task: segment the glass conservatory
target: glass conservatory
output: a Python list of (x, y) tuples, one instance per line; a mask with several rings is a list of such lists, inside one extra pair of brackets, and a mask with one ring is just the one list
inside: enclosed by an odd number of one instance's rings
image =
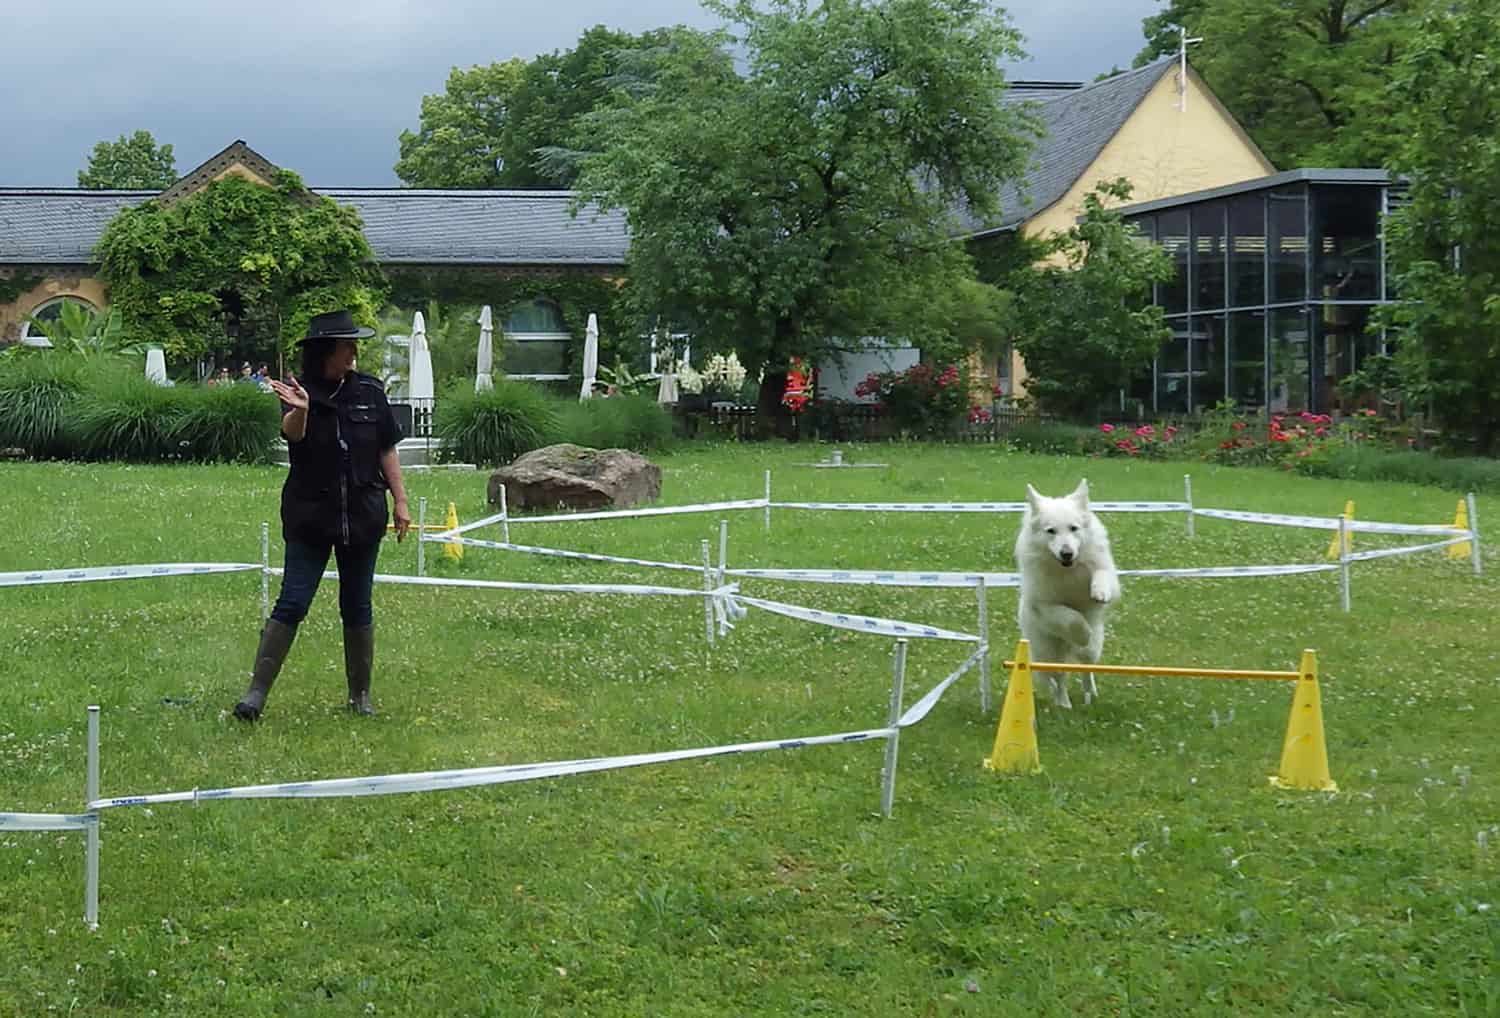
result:
[(1371, 310), (1389, 299), (1381, 221), (1393, 197), (1385, 171), (1353, 169), (1291, 171), (1215, 189), (1125, 207), (1124, 215), (1170, 254), (1177, 271), (1172, 281), (1156, 285), (1153, 302), (1162, 307), (1173, 334), (1154, 362), (1153, 371), (1126, 394), (1145, 413), (1200, 414), (1228, 396), (1242, 408), (1274, 413), (1339, 409), (1335, 383), (1383, 346), (1379, 333), (1370, 331)]

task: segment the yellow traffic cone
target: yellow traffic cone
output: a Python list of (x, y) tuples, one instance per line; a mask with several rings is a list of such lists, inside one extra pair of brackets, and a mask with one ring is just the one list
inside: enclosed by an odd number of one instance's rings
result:
[[(1327, 559), (1334, 560), (1340, 558), (1339, 535), (1336, 530), (1330, 543), (1327, 553)], [(1351, 499), (1346, 504), (1343, 514), (1343, 519), (1352, 521), (1354, 517), (1354, 503)], [(1348, 554), (1352, 552), (1352, 546), (1353, 536), (1352, 532), (1345, 531), (1345, 537), (1343, 554)]]
[[(464, 554), (464, 545), (453, 542), (446, 542), (444, 546), (444, 556), (454, 561), (462, 561)], [(448, 508), (446, 522), (448, 530), (456, 529), (459, 525), (455, 502), (450, 502)]]
[(1304, 790), (1337, 791), (1337, 786), (1330, 776), (1317, 675), (1316, 651), (1304, 650), (1299, 668), (1300, 677), (1295, 691), (1284, 742), (1279, 773), (1269, 780), (1278, 788)]
[[(1445, 553), (1448, 559), (1469, 559), (1472, 553), (1471, 544), (1466, 541), (1461, 543), (1448, 546)], [(1467, 505), (1464, 500), (1458, 500), (1453, 528), (1468, 532), (1469, 528)]]
[(1041, 770), (1035, 730), (1035, 708), (1029, 644), (1029, 640), (1021, 639), (1017, 645), (992, 754), (984, 760), (984, 769), (1012, 773), (1035, 773)]

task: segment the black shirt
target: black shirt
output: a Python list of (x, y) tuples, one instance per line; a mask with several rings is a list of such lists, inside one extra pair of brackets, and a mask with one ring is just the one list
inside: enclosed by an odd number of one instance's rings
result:
[(341, 382), (301, 379), (310, 399), (305, 436), (298, 442), (288, 442), (290, 469), (282, 491), (283, 539), (308, 543), (374, 544), (384, 536), (388, 521), (385, 493), (388, 485), (379, 464), (381, 453), (394, 447), (402, 436), (379, 379), (352, 371)]

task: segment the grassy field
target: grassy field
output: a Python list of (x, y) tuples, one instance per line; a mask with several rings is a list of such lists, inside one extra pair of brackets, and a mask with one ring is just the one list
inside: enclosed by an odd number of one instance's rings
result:
[[(1287, 1015), (1500, 1013), (1500, 709), (1499, 558), (1483, 578), (1438, 553), (1358, 565), (1350, 616), (1339, 612), (1336, 574), (1249, 580), (1128, 580), (1105, 653), (1109, 661), (1288, 669), (1305, 646), (1319, 649), (1335, 795), (1270, 790), (1292, 690), (1273, 683), (1101, 678), (1102, 701), (1066, 714), (1041, 708), (1041, 776), (1003, 779), (980, 769), (996, 730), (967, 677), (902, 742), (894, 818), (879, 817), (881, 744), (821, 747), (470, 790), (361, 799), (222, 802), (105, 813), (100, 929), (82, 924), (82, 837), (0, 831), (0, 1014), (243, 1015)], [(83, 802), (85, 705), (102, 705), (105, 796), (655, 751), (880, 727), (886, 720), (893, 642), (754, 612), (710, 650), (700, 601), (377, 587), (376, 719), (346, 716), (335, 589), (321, 592), (259, 726), (226, 716), (243, 685), (259, 624), (259, 577), (252, 574), (0, 590), (0, 810), (76, 812)], [(276, 469), (10, 464), (0, 467), (0, 571), (149, 561), (258, 561), (260, 522), (277, 516)], [(827, 450), (780, 445), (688, 448), (662, 458), (664, 503), (757, 497), (769, 467), (777, 499), (1020, 499), (1026, 481), (1060, 494), (1087, 473), (1097, 500), (1180, 498), (1182, 465), (1033, 458), (977, 446), (847, 449), (889, 470), (814, 471), (801, 466)], [(732, 565), (1010, 570), (1016, 517), (822, 514), (780, 510), (766, 534), (758, 511), (730, 515)], [(1197, 505), (1331, 515), (1353, 498), (1360, 519), (1451, 522), (1452, 493), (1204, 467), (1193, 471)], [(1190, 542), (1180, 515), (1108, 518), (1121, 568), (1317, 561), (1328, 534), (1200, 520)], [(717, 516), (528, 527), (517, 538), (580, 550), (695, 562)], [(748, 582), (751, 595), (975, 631), (972, 593)], [(696, 577), (471, 549), (461, 566), (436, 560), (436, 575), (697, 586)], [(487, 513), (484, 473), (411, 475), (410, 490), (471, 520)], [(966, 646), (915, 640), (908, 656), (908, 703), (964, 660)], [(997, 658), (1014, 644), (1014, 590), (989, 596)], [(415, 572), (411, 542), (384, 549), (381, 572)], [(1500, 520), (1500, 499), (1480, 500), (1480, 522)]]

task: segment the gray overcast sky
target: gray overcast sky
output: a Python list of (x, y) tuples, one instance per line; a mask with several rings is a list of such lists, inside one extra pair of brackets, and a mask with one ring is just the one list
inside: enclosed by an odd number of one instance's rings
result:
[[(692, 0), (635, 0), (627, 5), (591, 0), (520, 3), (508, 0), (265, 0), (249, 6), (187, 0), (0, 0), (0, 19), (7, 45), (0, 77), (0, 186), (73, 186), (95, 142), (144, 129), (173, 146), (179, 171), (185, 172), (239, 137), (276, 164), (295, 170), (314, 186), (394, 186), (399, 131), (417, 128), (422, 95), (441, 92), (450, 68), (570, 48), (585, 28), (597, 23), (632, 32), (676, 23), (708, 28), (716, 22)], [(1009, 71), (1012, 78), (1088, 80), (1115, 64), (1126, 68), (1143, 43), (1140, 20), (1161, 7), (1157, 0), (1016, 0), (1008, 7), (1032, 57)]]

